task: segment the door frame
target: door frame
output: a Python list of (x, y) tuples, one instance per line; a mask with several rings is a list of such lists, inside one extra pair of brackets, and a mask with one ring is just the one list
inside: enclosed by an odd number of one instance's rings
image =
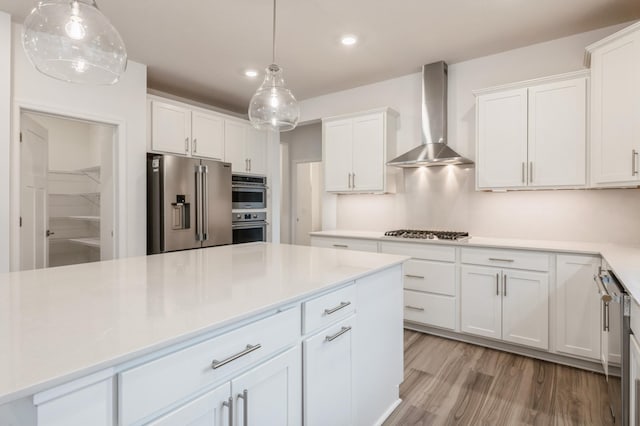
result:
[[(291, 202), (290, 207), (290, 230), (291, 244), (295, 244), (296, 238), (296, 228), (297, 206), (297, 191), (298, 187), (297, 176), (297, 168), (299, 164), (319, 163), (324, 174), (324, 164), (322, 160), (312, 159), (301, 159), (293, 162), (293, 166), (289, 172), (290, 178), (290, 192), (291, 196), (290, 198)], [(321, 188), (319, 188), (321, 199), (322, 202), (322, 193), (324, 193), (324, 176), (321, 182)], [(323, 213), (322, 208), (321, 210), (321, 216)]]
[(10, 166), (9, 170), (10, 194), (10, 271), (20, 271), (20, 183), (21, 162), (20, 151), (21, 116), (22, 112), (57, 116), (62, 118), (93, 122), (114, 127), (113, 153), (113, 164), (114, 192), (118, 195), (113, 198), (113, 221), (114, 231), (113, 258), (126, 256), (126, 241), (122, 236), (127, 234), (127, 213), (119, 206), (125, 206), (127, 193), (126, 182), (126, 122), (122, 118), (92, 114), (80, 110), (64, 108), (58, 105), (39, 104), (16, 98), (13, 103), (12, 132), (10, 151)]

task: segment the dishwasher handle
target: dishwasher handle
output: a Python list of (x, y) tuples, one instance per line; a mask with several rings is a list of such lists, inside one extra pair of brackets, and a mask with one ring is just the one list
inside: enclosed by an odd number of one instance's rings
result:
[(608, 304), (613, 298), (612, 297), (608, 291), (605, 284), (604, 283), (603, 278), (600, 274), (596, 274), (595, 276), (594, 274), (594, 281), (598, 287), (598, 291), (601, 297), (602, 301)]

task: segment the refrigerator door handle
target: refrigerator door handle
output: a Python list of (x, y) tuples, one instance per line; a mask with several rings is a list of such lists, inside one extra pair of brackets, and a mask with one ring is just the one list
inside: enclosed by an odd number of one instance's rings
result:
[(205, 241), (209, 239), (209, 193), (208, 189), (209, 171), (209, 167), (205, 165), (206, 166), (201, 166), (204, 172), (201, 174), (202, 178), (202, 201), (203, 223), (203, 233), (202, 240)]
[(196, 181), (196, 238), (197, 241), (202, 241), (202, 221), (203, 219), (202, 214), (203, 210), (202, 185), (202, 166), (198, 164), (195, 168), (196, 173), (195, 177)]

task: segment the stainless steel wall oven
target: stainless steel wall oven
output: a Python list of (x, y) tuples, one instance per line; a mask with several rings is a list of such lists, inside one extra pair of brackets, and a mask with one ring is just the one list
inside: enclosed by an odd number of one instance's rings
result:
[(232, 209), (265, 209), (267, 206), (267, 178), (263, 176), (236, 175), (232, 175)]
[(253, 213), (243, 212), (236, 212), (232, 214), (232, 236), (233, 244), (263, 241), (267, 241), (267, 231), (266, 212), (257, 212)]

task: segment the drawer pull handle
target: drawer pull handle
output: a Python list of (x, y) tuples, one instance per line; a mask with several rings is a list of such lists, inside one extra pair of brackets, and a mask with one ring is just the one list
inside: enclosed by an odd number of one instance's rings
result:
[(350, 331), (353, 328), (350, 326), (346, 326), (348, 327), (342, 327), (340, 331), (335, 334), (330, 336), (326, 336), (325, 340), (329, 342), (330, 342), (336, 339), (342, 335)]
[(408, 309), (418, 311), (425, 311), (425, 308), (417, 307), (409, 305), (405, 305), (405, 308)]
[(217, 369), (238, 359), (244, 356), (261, 348), (261, 344), (254, 345), (247, 345), (244, 350), (221, 361), (213, 360), (211, 366), (213, 370)]
[(342, 244), (333, 244), (333, 247), (340, 248), (348, 248), (348, 245)]
[(248, 426), (248, 391), (249, 390), (245, 389), (242, 394), (238, 394), (237, 397), (239, 399), (243, 399), (243, 424), (244, 426)]
[(514, 262), (514, 259), (510, 259), (496, 258), (489, 258), (490, 261), (507, 262), (511, 263)]
[(233, 425), (233, 397), (229, 397), (227, 401), (223, 402), (223, 407), (227, 407), (229, 411), (228, 416), (228, 421), (230, 426)]
[(407, 274), (405, 274), (406, 279), (407, 278), (424, 279), (426, 278), (423, 276)]
[(337, 306), (331, 309), (325, 309), (324, 313), (326, 314), (324, 315), (330, 315), (350, 305), (352, 303), (350, 302), (341, 302), (340, 305)]

